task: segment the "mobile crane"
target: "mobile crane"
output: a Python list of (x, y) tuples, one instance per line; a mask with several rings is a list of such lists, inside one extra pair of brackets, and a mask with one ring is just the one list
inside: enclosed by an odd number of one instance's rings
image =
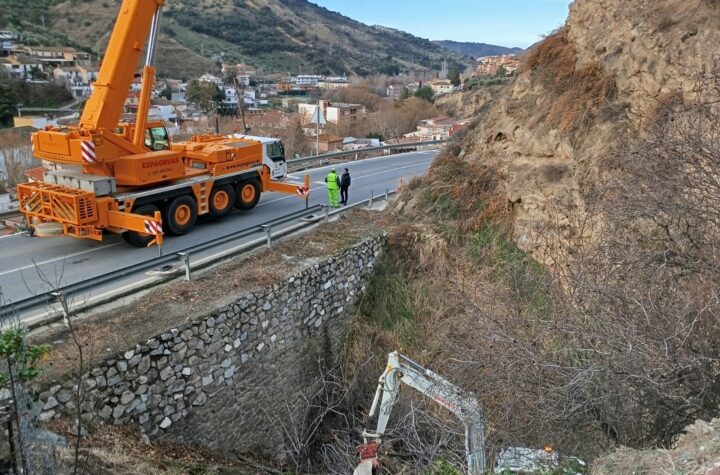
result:
[[(293, 194), (305, 199), (309, 192), (309, 177), (302, 183), (288, 182), (284, 147), (278, 139), (242, 136), (196, 135), (187, 142), (171, 143), (163, 122), (148, 121), (148, 112), (156, 71), (153, 65), (156, 53), (163, 0), (123, 0), (93, 92), (87, 101), (78, 125), (73, 127), (48, 127), (32, 135), (33, 155), (43, 161), (44, 176), (42, 181), (21, 184), (17, 187), (21, 210), (31, 226), (57, 226), (59, 233), (76, 237), (102, 240), (104, 231), (120, 233), (130, 244), (141, 247), (163, 243), (164, 234), (183, 235), (193, 228), (199, 215), (208, 215), (215, 219), (223, 218), (235, 208), (246, 210), (254, 208), (262, 192), (272, 191)], [(119, 122), (146, 41), (146, 57), (135, 123)]]
[(386, 368), (380, 377), (369, 415), (370, 419), (378, 413), (377, 429), (373, 432), (362, 431), (365, 444), (359, 448), (361, 462), (355, 470), (354, 475), (371, 475), (372, 471), (379, 466), (377, 459), (377, 452), (386, 429), (391, 411), (399, 396), (400, 384), (406, 384), (427, 396), (456, 415), (465, 426), (465, 450), (469, 475), (481, 475), (485, 474), (484, 419), (482, 409), (474, 396), (462, 390), (443, 378), (396, 351), (389, 354)]

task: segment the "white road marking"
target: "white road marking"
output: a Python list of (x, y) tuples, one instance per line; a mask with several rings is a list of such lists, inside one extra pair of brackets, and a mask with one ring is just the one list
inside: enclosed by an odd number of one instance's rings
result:
[(310, 173), (314, 172), (328, 169), (333, 168), (339, 168), (352, 165), (353, 164), (359, 164), (371, 162), (376, 161), (382, 159), (391, 159), (396, 160), (400, 157), (407, 155), (417, 154), (421, 153), (423, 154), (434, 153), (439, 154), (442, 150), (429, 150), (425, 151), (409, 152), (401, 154), (386, 155), (354, 161), (349, 161), (327, 166), (309, 169), (307, 171)]
[(0, 272), (0, 276), (11, 274), (16, 272), (33, 268), (37, 265), (38, 267), (44, 265), (72, 258), (83, 255), (100, 250), (107, 249), (118, 246), (122, 245), (124, 243), (116, 243), (109, 245), (86, 250), (71, 254), (58, 258), (50, 259), (34, 264), (21, 267), (6, 271)]
[(3, 235), (5, 236), (0, 236), (0, 239), (8, 238), (12, 237), (16, 237), (22, 235), (22, 233), (13, 233), (15, 234)]
[[(388, 170), (381, 171), (366, 175), (358, 176), (353, 176), (353, 180), (359, 180), (371, 177), (378, 175), (390, 173), (400, 170), (424, 165), (428, 165), (432, 163), (432, 161), (428, 162), (423, 162), (411, 164), (403, 167), (399, 167)], [(282, 197), (260, 203), (256, 206), (259, 207), (288, 199), (293, 199), (297, 197), (291, 196)], [(326, 183), (323, 181), (317, 181), (312, 183), (319, 186), (314, 190), (326, 188)], [(313, 190), (311, 188), (311, 193)]]

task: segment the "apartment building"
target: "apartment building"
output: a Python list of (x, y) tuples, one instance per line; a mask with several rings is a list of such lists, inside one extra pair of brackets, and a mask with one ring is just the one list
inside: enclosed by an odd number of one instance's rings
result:
[[(336, 124), (340, 126), (357, 120), (366, 115), (366, 110), (365, 106), (358, 104), (336, 103), (324, 100), (320, 100), (319, 105), (324, 117), (327, 122)], [(300, 115), (304, 123), (310, 122), (318, 107), (318, 103), (302, 103), (298, 105)]]

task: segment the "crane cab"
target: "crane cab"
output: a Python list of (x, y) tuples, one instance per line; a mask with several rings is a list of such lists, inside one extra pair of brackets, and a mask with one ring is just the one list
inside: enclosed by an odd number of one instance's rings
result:
[(256, 141), (262, 143), (262, 162), (269, 170), (271, 179), (276, 180), (281, 180), (286, 178), (288, 171), (284, 146), (280, 139), (276, 138), (262, 137), (239, 134), (235, 134), (230, 137), (240, 139)]
[[(146, 126), (144, 146), (150, 151), (156, 151), (169, 150), (171, 147), (171, 140), (164, 122), (162, 121), (148, 121)], [(132, 141), (135, 129), (135, 124), (131, 122), (121, 122), (116, 129), (116, 134), (124, 138), (129, 141)]]

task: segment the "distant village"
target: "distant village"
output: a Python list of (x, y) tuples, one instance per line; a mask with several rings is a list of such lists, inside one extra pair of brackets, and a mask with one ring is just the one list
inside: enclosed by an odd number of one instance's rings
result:
[[(217, 116), (233, 116), (232, 130), (257, 135), (287, 136), (299, 127), (309, 153), (323, 153), (341, 150), (357, 150), (382, 144), (398, 144), (447, 139), (469, 125), (469, 119), (457, 119), (442, 115), (418, 121), (414, 130), (390, 137), (356, 137), (347, 133), (354, 130), (353, 125), (365, 119), (369, 112), (369, 104), (331, 100), (326, 98), (341, 95), (332, 93), (354, 86), (349, 77), (308, 74), (268, 73), (248, 64), (222, 64), (219, 72), (206, 74), (186, 81), (161, 78), (153, 87), (150, 117), (166, 121), (170, 134), (178, 140), (217, 127)], [(36, 129), (77, 123), (82, 102), (91, 95), (99, 69), (98, 60), (89, 53), (69, 47), (32, 46), (23, 44), (13, 31), (0, 31), (0, 75), (31, 83), (53, 83), (65, 86), (72, 94), (75, 103), (56, 109), (35, 109), (19, 106), (14, 122), (15, 128)], [(427, 79), (392, 77), (379, 93), (389, 103), (415, 94), (422, 88), (431, 88), (433, 98), (461, 91), (462, 85), (454, 85), (448, 77), (447, 62), (437, 78)], [(477, 67), (471, 77), (476, 78), (512, 75), (520, 63), (516, 56), (477, 57)], [(132, 120), (138, 108), (142, 79), (139, 74), (132, 83), (125, 106), (125, 120)], [(191, 89), (204, 85), (215, 85), (217, 93), (209, 109), (191, 98)], [(319, 107), (324, 120), (319, 124), (312, 120)], [(4, 171), (4, 160), (0, 152), (0, 180)], [(228, 133), (227, 123), (223, 121), (222, 133)], [(4, 206), (0, 199), (0, 213)]]

